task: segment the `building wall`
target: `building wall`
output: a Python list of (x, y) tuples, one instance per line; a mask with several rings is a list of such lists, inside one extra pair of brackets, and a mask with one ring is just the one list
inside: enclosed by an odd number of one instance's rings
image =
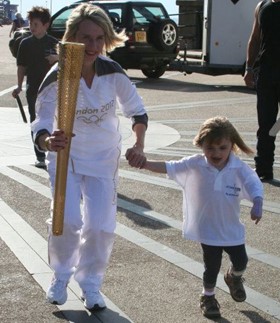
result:
[(16, 4), (11, 4), (9, 0), (0, 0), (0, 18), (3, 22), (7, 24), (12, 22), (12, 21), (15, 17), (15, 13), (16, 13), (18, 9), (18, 5)]

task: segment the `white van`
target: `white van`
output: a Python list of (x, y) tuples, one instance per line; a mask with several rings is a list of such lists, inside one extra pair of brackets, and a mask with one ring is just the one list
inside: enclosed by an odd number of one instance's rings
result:
[(170, 63), (169, 70), (177, 70), (189, 74), (194, 72), (212, 75), (235, 74), (244, 74), (247, 46), (253, 24), (255, 8), (260, 0), (177, 0), (176, 3), (179, 7), (179, 26), (180, 54), (177, 59)]

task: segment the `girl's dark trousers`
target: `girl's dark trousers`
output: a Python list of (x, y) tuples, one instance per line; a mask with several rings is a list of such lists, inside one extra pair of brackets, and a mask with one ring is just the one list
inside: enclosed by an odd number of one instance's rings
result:
[(217, 277), (221, 268), (222, 258), (223, 250), (228, 254), (232, 264), (234, 271), (244, 271), (246, 268), (248, 262), (248, 258), (245, 247), (245, 244), (240, 245), (236, 246), (210, 246), (205, 244), (201, 244), (203, 253), (204, 266), (205, 270), (203, 274), (203, 286), (207, 289), (213, 289), (216, 285)]

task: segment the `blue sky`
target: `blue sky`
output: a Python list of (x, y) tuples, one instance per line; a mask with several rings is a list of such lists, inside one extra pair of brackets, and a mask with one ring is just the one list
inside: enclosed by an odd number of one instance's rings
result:
[[(10, 0), (11, 4), (19, 4), (18, 11), (21, 12), (23, 17), (26, 17), (26, 14), (29, 9), (33, 6), (37, 5), (38, 6), (42, 6), (47, 7), (54, 13), (63, 7), (74, 2), (75, 2), (75, 0), (71, 1), (67, 0)], [(155, 2), (162, 2), (166, 8), (169, 13), (170, 14), (174, 14), (178, 12), (178, 7), (176, 4), (176, 0), (155, 0)]]

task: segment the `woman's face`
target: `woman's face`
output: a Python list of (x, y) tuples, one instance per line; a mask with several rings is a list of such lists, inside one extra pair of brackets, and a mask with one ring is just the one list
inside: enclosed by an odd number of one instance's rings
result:
[(92, 65), (96, 59), (98, 55), (102, 53), (105, 43), (105, 34), (103, 29), (99, 26), (90, 20), (86, 19), (80, 23), (78, 30), (75, 37), (74, 41), (85, 44), (85, 51), (84, 64), (88, 65)]
[(216, 142), (211, 143), (207, 143), (207, 141), (203, 142), (202, 147), (203, 152), (205, 155), (209, 164), (210, 164), (219, 170), (222, 170), (226, 165), (228, 161), (230, 153), (231, 153), (233, 145), (231, 141), (228, 139), (224, 138)]

